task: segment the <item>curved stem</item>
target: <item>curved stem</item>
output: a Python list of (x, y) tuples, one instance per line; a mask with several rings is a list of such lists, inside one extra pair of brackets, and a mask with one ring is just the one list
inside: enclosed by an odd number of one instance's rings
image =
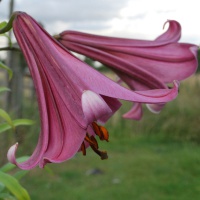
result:
[(0, 30), (0, 34), (7, 32), (12, 28), (12, 23), (16, 15), (16, 11), (15, 13), (13, 13), (11, 17), (6, 26), (1, 29)]

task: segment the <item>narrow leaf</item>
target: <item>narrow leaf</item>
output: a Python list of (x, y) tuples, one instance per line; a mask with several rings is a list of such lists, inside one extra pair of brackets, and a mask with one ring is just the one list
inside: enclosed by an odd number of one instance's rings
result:
[(14, 129), (15, 128), (12, 120), (7, 112), (2, 109), (0, 109), (0, 117), (1, 117)]
[(33, 120), (25, 119), (15, 119), (17, 120), (13, 120), (13, 122), (14, 126), (25, 125), (33, 125), (34, 123), (34, 121)]
[[(8, 163), (4, 165), (0, 168), (0, 171), (5, 172), (6, 172), (10, 171), (16, 167), (17, 166), (11, 163)], [(22, 156), (24, 157), (17, 158), (17, 162), (23, 162), (29, 158), (28, 156)]]
[(12, 78), (13, 74), (12, 70), (10, 68), (0, 61), (0, 68), (7, 70), (9, 76), (9, 80)]
[(6, 91), (10, 91), (10, 89), (6, 87), (0, 87), (0, 93)]
[(1, 123), (3, 124), (0, 124), (0, 133), (2, 133), (12, 128), (9, 124), (5, 123)]
[[(23, 119), (15, 119), (17, 120), (13, 120), (12, 122), (14, 126), (14, 127), (22, 125), (33, 125), (34, 123), (34, 121), (33, 120)], [(4, 132), (12, 128), (12, 126), (7, 123), (3, 123), (1, 124), (0, 125), (0, 133)]]
[(4, 173), (0, 171), (0, 182), (2, 182), (9, 190), (18, 200), (30, 200), (30, 197), (28, 193), (19, 183), (15, 178), (8, 174)]

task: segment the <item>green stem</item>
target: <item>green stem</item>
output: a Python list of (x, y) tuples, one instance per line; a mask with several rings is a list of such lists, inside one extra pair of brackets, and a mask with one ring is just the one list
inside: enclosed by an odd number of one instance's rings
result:
[(13, 13), (9, 21), (6, 26), (1, 29), (0, 30), (0, 34), (4, 33), (9, 31), (12, 27), (13, 20), (14, 20), (17, 13)]
[(21, 51), (19, 48), (15, 47), (2, 47), (1, 49), (0, 47), (0, 51)]

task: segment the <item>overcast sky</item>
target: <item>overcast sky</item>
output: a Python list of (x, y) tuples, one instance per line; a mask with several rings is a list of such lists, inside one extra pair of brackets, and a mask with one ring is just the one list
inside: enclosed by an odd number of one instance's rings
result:
[[(25, 11), (37, 20), (41, 22), (49, 33), (52, 34), (58, 33), (66, 29), (71, 30), (76, 30), (93, 33), (104, 35), (111, 35), (121, 37), (126, 37), (138, 39), (153, 39), (163, 32), (163, 24), (168, 19), (173, 19), (179, 21), (182, 26), (182, 37), (181, 41), (185, 42), (194, 43), (198, 45), (200, 44), (200, 23), (199, 0), (15, 0), (14, 10)], [(6, 20), (8, 15), (9, 5), (10, 0), (3, 0), (0, 4), (0, 21)]]

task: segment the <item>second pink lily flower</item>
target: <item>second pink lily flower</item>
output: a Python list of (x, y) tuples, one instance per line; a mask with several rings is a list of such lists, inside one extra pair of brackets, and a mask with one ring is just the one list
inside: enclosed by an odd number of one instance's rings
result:
[[(138, 90), (142, 91), (152, 89), (165, 89), (169, 87), (166, 85), (174, 80), (183, 80), (194, 74), (198, 66), (197, 59), (197, 52), (198, 48), (195, 44), (182, 43), (178, 43), (181, 36), (181, 25), (176, 21), (170, 20), (166, 22), (169, 24), (168, 30), (154, 40), (139, 40), (118, 38), (94, 35), (75, 31), (64, 31), (57, 36), (58, 41), (70, 50), (84, 55), (102, 63), (113, 70), (120, 78), (124, 82), (133, 90)], [(139, 120), (142, 116), (142, 107), (141, 103), (135, 103), (132, 109), (123, 116), (127, 118)], [(165, 104), (147, 104), (148, 107), (152, 112), (159, 113), (162, 108)]]

